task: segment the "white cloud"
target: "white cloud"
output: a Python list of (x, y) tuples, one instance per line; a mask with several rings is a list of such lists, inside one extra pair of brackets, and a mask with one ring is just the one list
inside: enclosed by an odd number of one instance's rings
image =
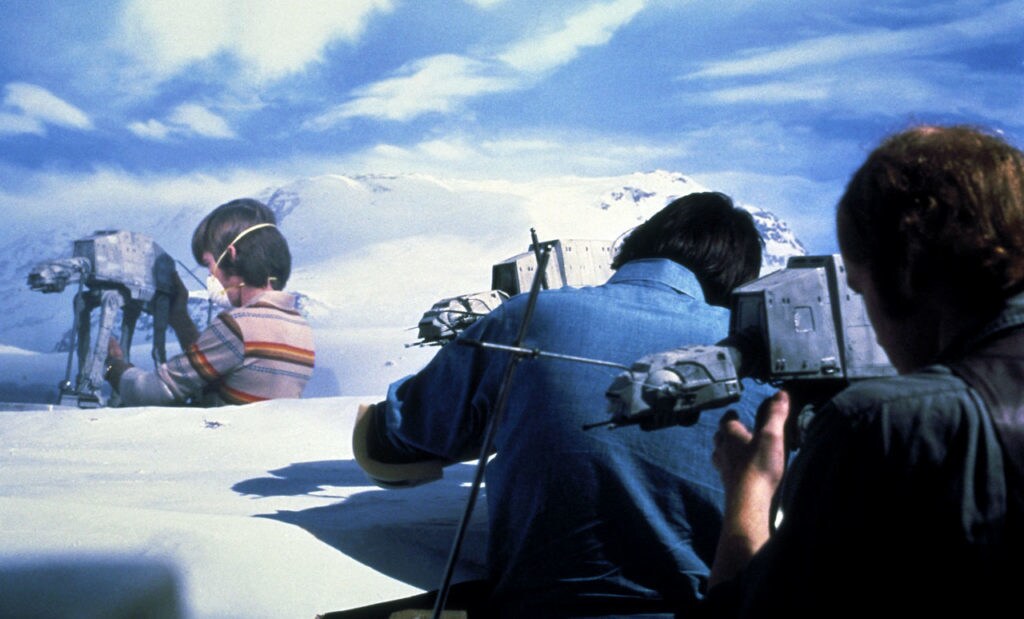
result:
[(504, 2), (506, 0), (465, 0), (466, 3), (478, 7), (487, 9), (492, 8)]
[(128, 125), (128, 129), (137, 136), (145, 139), (162, 140), (166, 139), (173, 129), (154, 118), (144, 122), (140, 121), (133, 122)]
[(225, 119), (211, 111), (207, 107), (194, 103), (185, 103), (173, 109), (165, 122), (155, 119), (150, 119), (146, 121), (136, 121), (129, 124), (128, 129), (140, 138), (156, 140), (164, 140), (173, 135), (188, 137), (196, 136), (205, 138), (230, 139), (237, 137), (235, 133)]
[(226, 121), (206, 108), (197, 104), (190, 103), (178, 106), (169, 117), (170, 122), (184, 129), (202, 137), (219, 138), (234, 138), (235, 134)]
[(752, 53), (744, 58), (713, 62), (687, 76), (693, 78), (720, 78), (774, 74), (816, 66), (837, 65), (865, 58), (878, 58), (910, 54), (932, 55), (950, 51), (958, 51), (975, 44), (989, 44), (1003, 36), (1019, 42), (1021, 19), (1024, 14), (1024, 0), (1015, 0), (994, 7), (980, 15), (947, 23), (903, 30), (874, 29), (869, 31), (827, 36), (808, 39), (777, 49)]
[(677, 144), (661, 144), (633, 136), (586, 134), (549, 129), (517, 134), (494, 136), (488, 138), (462, 133), (438, 136), (416, 143), (401, 145), (383, 143), (320, 166), (326, 170), (362, 170), (388, 174), (414, 171), (446, 177), (456, 168), (460, 176), (468, 178), (523, 179), (573, 174), (586, 175), (612, 175), (657, 168), (681, 154)]
[(899, 63), (899, 70), (893, 70), (890, 60), (879, 58), (848, 64), (840, 74), (828, 67), (816, 67), (800, 72), (765, 81), (690, 91), (680, 96), (679, 100), (689, 104), (777, 106), (780, 113), (788, 113), (787, 106), (796, 105), (796, 115), (823, 110), (849, 117), (919, 118), (923, 113), (945, 110), (954, 110), (984, 119), (1003, 119), (1024, 118), (1024, 101), (1011, 89), (1007, 89), (1005, 76), (972, 68), (953, 62), (924, 59), (906, 59)]
[(367, 117), (399, 121), (406, 121), (429, 112), (451, 112), (465, 100), (482, 94), (505, 91), (515, 87), (514, 78), (486, 74), (494, 70), (488, 64), (463, 56), (447, 54), (421, 59), (403, 69), (404, 74), (377, 82), (355, 92), (355, 99), (336, 107), (306, 123), (307, 128), (322, 130), (336, 125), (348, 118)]
[(78, 130), (91, 130), (93, 125), (89, 116), (79, 109), (56, 96), (46, 89), (32, 84), (17, 82), (6, 84), (3, 103), (7, 107), (16, 109), (21, 113), (17, 115), (6, 113), (6, 121), (0, 121), (0, 126), (6, 127), (10, 132), (33, 133), (40, 134), (45, 133), (44, 125), (49, 124)]
[(703, 69), (686, 76), (694, 78), (708, 77), (716, 78), (771, 74), (818, 65), (835, 64), (861, 57), (885, 55), (904, 50), (909, 42), (908, 33), (902, 33), (876, 30), (868, 33), (834, 35), (807, 40), (776, 50), (754, 54), (746, 58), (711, 63)]
[(779, 80), (750, 86), (718, 89), (700, 93), (697, 98), (707, 101), (732, 104), (748, 102), (764, 104), (795, 103), (821, 101), (825, 101), (833, 94), (830, 85), (812, 80), (801, 80), (783, 81)]
[(477, 150), (471, 146), (464, 143), (441, 139), (436, 140), (431, 140), (420, 143), (417, 148), (423, 153), (430, 157), (442, 160), (454, 162), (463, 161), (477, 154)]
[(581, 48), (602, 45), (609, 41), (617, 29), (629, 23), (645, 6), (645, 0), (617, 0), (610, 3), (594, 5), (581, 12), (569, 17), (562, 28), (535, 38), (523, 40), (502, 53), (499, 58), (514, 68), (529, 73), (536, 73), (546, 71), (567, 63), (577, 56)]
[(617, 0), (610, 3), (593, 5), (569, 17), (562, 28), (539, 37), (521, 40), (496, 57), (500, 63), (490, 59), (478, 59), (456, 54), (443, 54), (420, 59), (402, 68), (396, 76), (376, 82), (355, 91), (351, 100), (333, 108), (305, 123), (306, 129), (323, 130), (339, 125), (349, 118), (361, 117), (400, 121), (407, 121), (427, 113), (450, 113), (460, 109), (465, 101), (483, 95), (527, 88), (533, 79), (532, 74), (544, 72), (575, 59), (581, 48), (606, 44), (618, 28), (628, 23), (645, 6), (645, 0)]
[(16, 114), (12, 114), (0, 112), (0, 135), (9, 134), (26, 134), (45, 135), (45, 126), (37, 119), (22, 115)]
[(320, 61), (327, 45), (336, 40), (356, 41), (373, 15), (392, 10), (392, 0), (346, 0), (343, 6), (333, 0), (305, 0), (301, 3), (282, 0), (227, 0), (216, 2), (201, 0), (178, 0), (174, 2), (153, 2), (149, 0), (131, 0), (121, 15), (119, 37), (120, 46), (157, 76), (168, 77), (182, 70), (192, 63), (209, 59), (221, 53), (227, 53), (240, 60), (249, 75), (256, 80), (271, 80), (304, 70), (309, 64)]

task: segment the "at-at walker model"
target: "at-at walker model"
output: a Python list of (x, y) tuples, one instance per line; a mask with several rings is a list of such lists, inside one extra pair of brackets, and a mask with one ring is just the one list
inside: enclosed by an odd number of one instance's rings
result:
[[(65, 377), (60, 384), (58, 404), (73, 404), (83, 407), (102, 405), (101, 392), (108, 345), (118, 311), (122, 314), (120, 345), (128, 359), (135, 327), (143, 311), (153, 316), (153, 340), (152, 357), (155, 364), (166, 361), (165, 344), (171, 298), (175, 289), (175, 261), (148, 235), (129, 231), (103, 230), (74, 242), (73, 257), (40, 262), (28, 275), (28, 284), (31, 289), (47, 293), (62, 292), (68, 284), (78, 282), (78, 289), (74, 298), (74, 321)], [(96, 336), (91, 338), (92, 311), (99, 306), (100, 312)], [(78, 371), (74, 384), (71, 380), (72, 358), (77, 350)]]
[(567, 286), (575, 287), (604, 284), (612, 273), (613, 243), (599, 240), (556, 240), (540, 242), (534, 229), (531, 229), (532, 243), (527, 251), (492, 265), (492, 290), (441, 299), (424, 313), (418, 324), (418, 345), (442, 345), (452, 340), (473, 322), (495, 309), (512, 296), (529, 291), (537, 271), (539, 253), (545, 248), (550, 249), (550, 259), (541, 277), (541, 288), (546, 289)]

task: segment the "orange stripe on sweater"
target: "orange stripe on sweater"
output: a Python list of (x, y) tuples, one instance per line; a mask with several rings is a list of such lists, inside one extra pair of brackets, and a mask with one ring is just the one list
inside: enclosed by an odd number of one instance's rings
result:
[(219, 378), (219, 374), (195, 343), (188, 348), (187, 357), (190, 363), (203, 380), (207, 382), (211, 382)]
[(247, 404), (266, 400), (269, 398), (254, 395), (223, 385), (219, 389), (220, 396), (227, 402), (235, 404)]
[(245, 356), (287, 361), (306, 366), (314, 367), (315, 355), (314, 351), (281, 343), (256, 341), (245, 343)]

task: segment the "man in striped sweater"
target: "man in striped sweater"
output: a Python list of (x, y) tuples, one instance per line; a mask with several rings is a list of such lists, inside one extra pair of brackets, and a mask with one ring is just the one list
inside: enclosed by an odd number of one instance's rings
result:
[(171, 308), (170, 322), (184, 351), (149, 373), (126, 362), (116, 340), (111, 340), (105, 377), (119, 394), (121, 406), (167, 405), (195, 403), (207, 406), (247, 403), (270, 399), (300, 397), (314, 366), (314, 349), (311, 329), (297, 308), (295, 296), (282, 290), (290, 274), (291, 258), (287, 242), (277, 228), (274, 213), (259, 201), (244, 199), (223, 204), (201, 221), (192, 238), (192, 251), (197, 262), (210, 268), (211, 294), (220, 294), (232, 307), (218, 315), (201, 335), (187, 312), (187, 291), (181, 282)]

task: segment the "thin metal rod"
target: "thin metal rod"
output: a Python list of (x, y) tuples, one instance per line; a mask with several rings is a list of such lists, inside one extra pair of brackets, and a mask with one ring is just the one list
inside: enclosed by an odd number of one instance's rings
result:
[[(496, 432), (507, 405), (511, 383), (518, 361), (524, 357), (518, 354), (512, 354), (509, 359), (500, 385), (495, 408), (488, 422), (472, 486), (449, 556), (441, 586), (438, 591), (432, 615), (433, 619), (439, 619), (446, 604), (454, 570), (476, 501), (483, 482), (487, 459), (490, 454)], [(535, 277), (533, 281), (524, 313), (515, 342), (515, 347), (521, 347), (534, 311), (541, 284), (539, 277)], [(545, 269), (550, 255), (550, 249), (546, 247), (539, 254), (538, 263), (541, 273)]]
[[(546, 275), (546, 266), (547, 262), (543, 265), (540, 264), (541, 243), (539, 241), (535, 228), (531, 228), (530, 230), (533, 249), (538, 266), (537, 275), (541, 281), (541, 287), (546, 290), (550, 287), (549, 286)], [(550, 250), (550, 246), (545, 246), (545, 249)]]
[(447, 313), (463, 315), (478, 316), (485, 316), (490, 312), (477, 312), (464, 310), (450, 309), (446, 309), (438, 313)]
[(469, 339), (462, 339), (457, 342), (464, 345), (487, 349), (491, 349), (515, 353), (524, 357), (535, 358), (546, 358), (576, 362), (630, 371), (631, 367), (616, 363), (602, 360), (544, 351), (536, 348), (531, 349), (526, 348), (492, 343)]

